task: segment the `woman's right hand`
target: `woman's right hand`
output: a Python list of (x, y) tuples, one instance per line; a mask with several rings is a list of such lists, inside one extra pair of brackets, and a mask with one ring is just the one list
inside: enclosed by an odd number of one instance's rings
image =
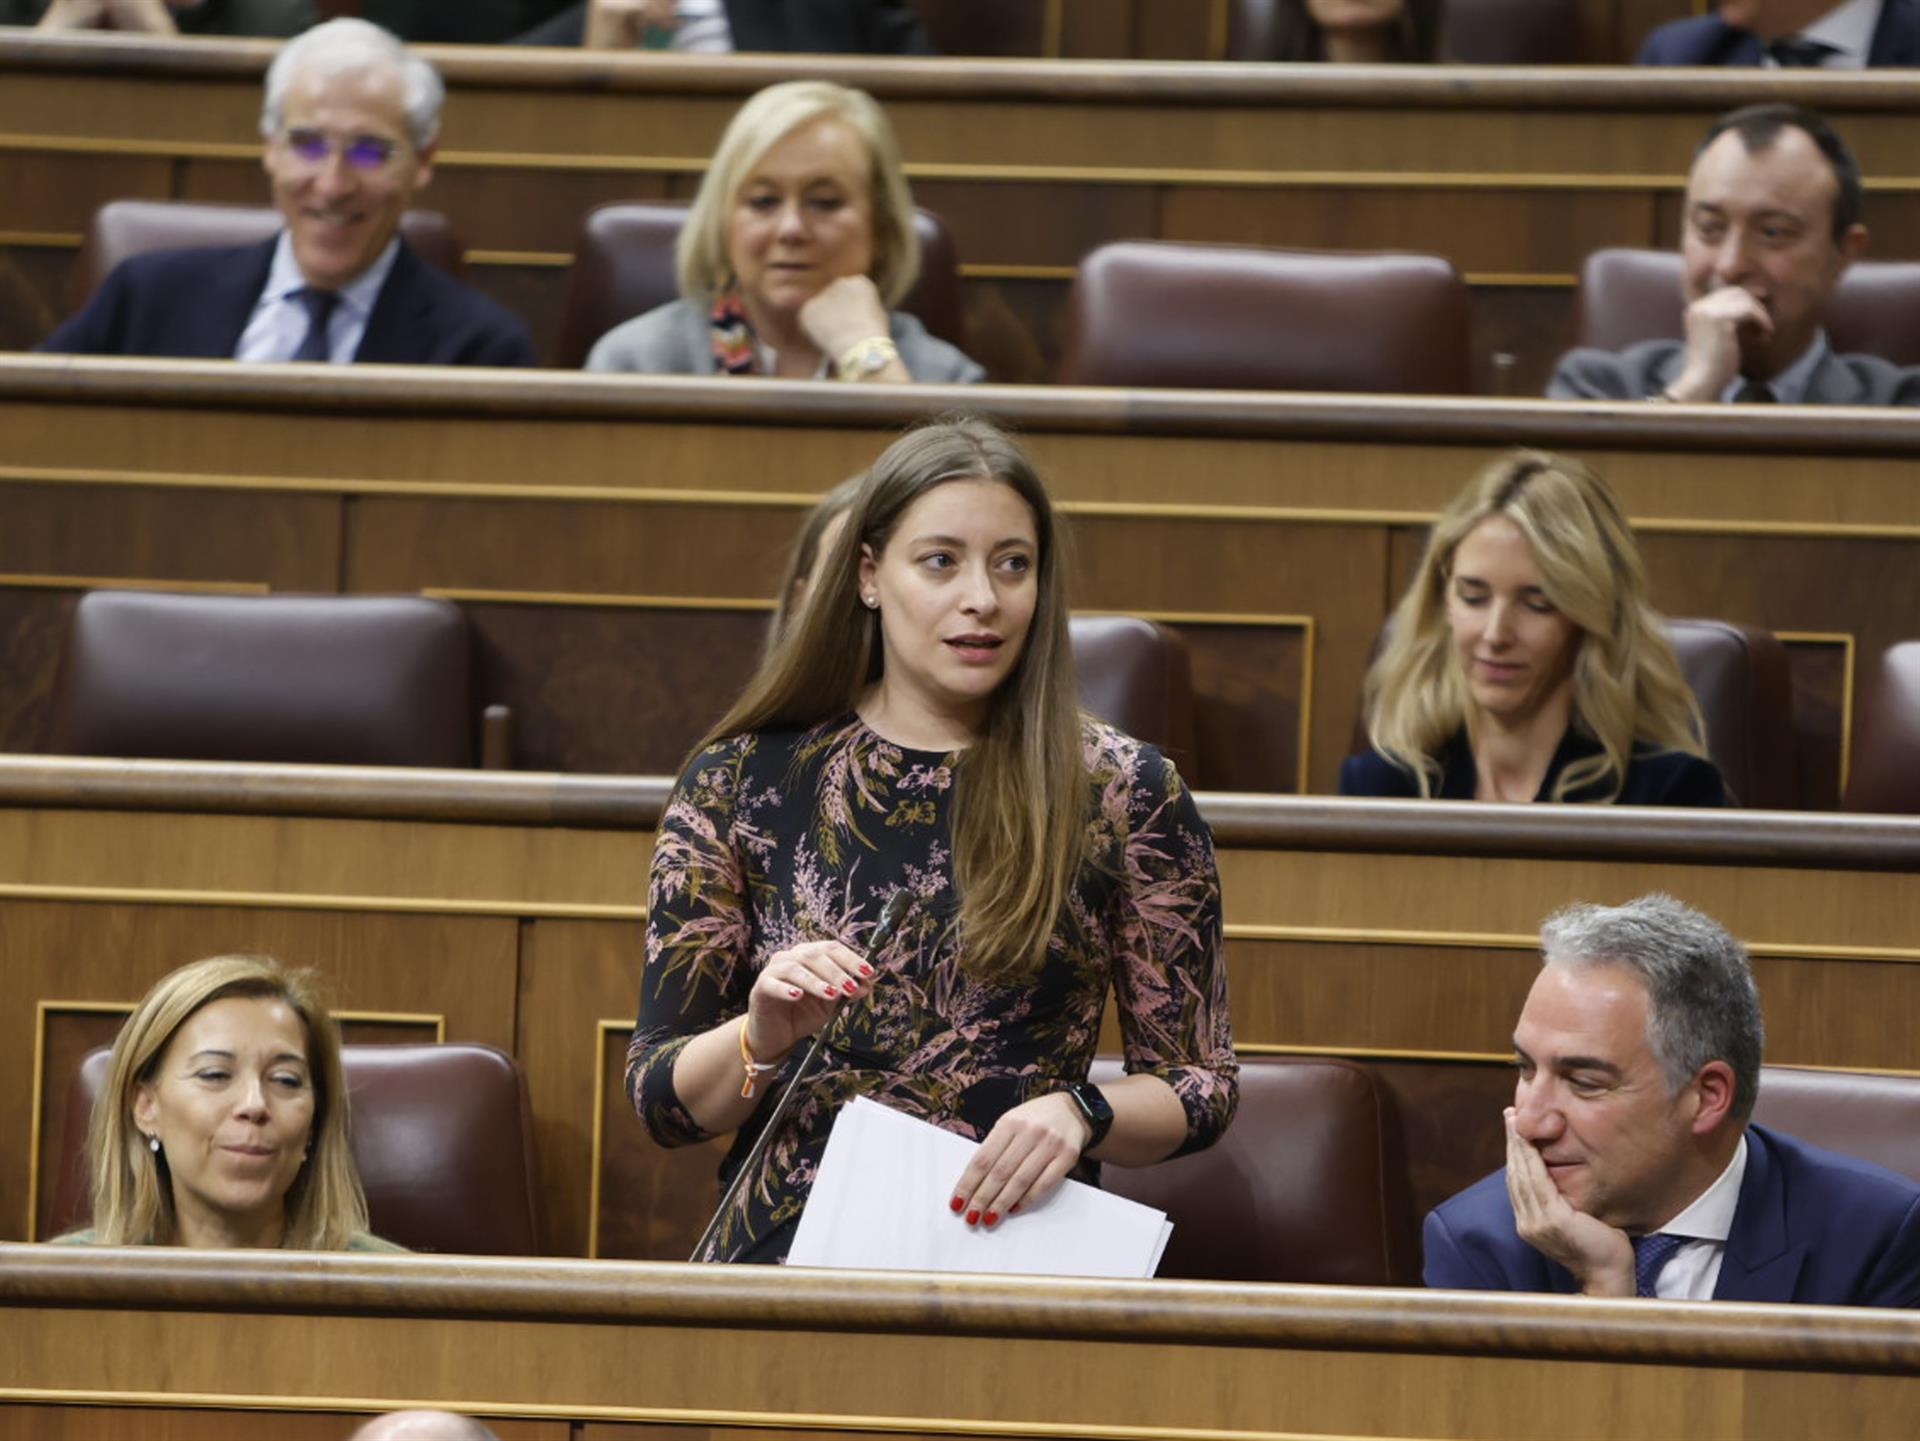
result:
[(774, 954), (762, 968), (749, 995), (745, 1042), (757, 1062), (776, 1064), (801, 1041), (820, 1031), (843, 1004), (871, 992), (876, 971), (862, 956), (835, 940), (808, 942)]

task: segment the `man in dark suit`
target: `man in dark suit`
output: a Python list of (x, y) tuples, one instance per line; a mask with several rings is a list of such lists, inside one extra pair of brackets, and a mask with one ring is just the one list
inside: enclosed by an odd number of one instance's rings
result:
[(268, 144), (263, 162), (285, 225), (276, 238), (254, 245), (167, 251), (138, 256), (117, 267), (83, 309), (56, 329), (39, 349), (65, 353), (234, 358), (253, 361), (370, 362), (512, 366), (538, 363), (526, 327), (501, 306), (421, 260), (397, 233), (411, 197), (429, 181), (444, 89), (437, 74), (390, 35), (365, 21), (342, 19), (310, 30), (284, 47), (269, 70), (261, 127)]
[(1667, 22), (1649, 34), (1636, 59), (1642, 65), (1811, 67), (1843, 69), (1920, 66), (1920, 0), (1721, 0), (1716, 13)]
[(519, 43), (621, 48), (640, 46), (705, 53), (764, 52), (931, 54), (935, 52), (922, 22), (906, 0), (582, 0), (522, 37)]
[(1698, 149), (1688, 178), (1681, 237), (1685, 340), (1651, 339), (1617, 352), (1578, 348), (1561, 359), (1547, 389), (1549, 398), (1920, 406), (1920, 369), (1901, 368), (1875, 356), (1834, 354), (1823, 327), (1833, 295), (1848, 266), (1865, 251), (1868, 235), (1860, 217), (1862, 188), (1857, 162), (1825, 118), (1801, 106), (1773, 103), (1746, 107), (1717, 120)]
[(1920, 1186), (1887, 1171), (1749, 1123), (1759, 1084), (1764, 1027), (1745, 949), (1710, 918), (1665, 895), (1651, 895), (1617, 907), (1574, 905), (1551, 916), (1542, 928), (1543, 964), (1514, 1032), (1518, 1074), (1514, 1106), (1506, 1110), (1507, 1166), (1434, 1209), (1425, 1224), (1425, 1281), (1431, 1287), (1920, 1308)]

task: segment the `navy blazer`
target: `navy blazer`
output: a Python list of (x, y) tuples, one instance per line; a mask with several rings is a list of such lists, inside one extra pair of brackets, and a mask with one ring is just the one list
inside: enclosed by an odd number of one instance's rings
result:
[[(1629, 805), (1719, 807), (1729, 804), (1722, 777), (1712, 762), (1683, 752), (1657, 751), (1635, 747), (1616, 804)], [(1419, 798), (1420, 792), (1415, 776), (1378, 751), (1370, 750), (1342, 761), (1338, 787), (1340, 795), (1395, 798)], [(1433, 799), (1473, 800), (1477, 790), (1477, 770), (1464, 726), (1445, 746), (1438, 757), (1442, 770), (1441, 784)], [(1548, 802), (1560, 772), (1573, 761), (1600, 753), (1598, 743), (1569, 726), (1557, 748), (1534, 801)], [(1588, 803), (1598, 798), (1591, 787), (1575, 792), (1569, 800)]]
[[(1747, 1128), (1748, 1158), (1713, 1300), (1920, 1308), (1920, 1185), (1875, 1165), (1811, 1145), (1785, 1133), (1752, 1124)], [(1518, 1238), (1503, 1168), (1446, 1201), (1426, 1217), (1423, 1238), (1425, 1284), (1432, 1288), (1571, 1293), (1578, 1289), (1570, 1272)]]
[[(932, 54), (936, 52), (918, 15), (905, 0), (723, 0), (735, 52), (890, 54)], [(517, 38), (517, 44), (578, 45), (583, 42), (587, 4), (584, 0)]]
[[(1732, 27), (1714, 14), (1671, 21), (1656, 28), (1646, 38), (1636, 59), (1636, 64), (1675, 66), (1760, 66), (1765, 52), (1765, 42), (1750, 32)], [(1870, 68), (1920, 66), (1920, 0), (1885, 0), (1870, 46), (1868, 61)]]
[[(250, 245), (162, 251), (132, 257), (115, 268), (83, 308), (60, 325), (37, 349), (53, 353), (200, 358), (232, 358), (266, 282), (278, 237)], [(402, 240), (394, 264), (381, 288), (354, 361), (369, 363), (511, 366), (539, 364), (526, 326), (507, 309), (423, 260)]]

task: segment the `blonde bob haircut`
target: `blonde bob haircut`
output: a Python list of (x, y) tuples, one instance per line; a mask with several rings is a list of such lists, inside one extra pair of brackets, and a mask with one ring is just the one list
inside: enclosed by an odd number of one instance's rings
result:
[(191, 1016), (215, 1001), (236, 997), (281, 1000), (301, 1016), (308, 1040), (308, 1064), (315, 1090), (309, 1154), (285, 1196), (286, 1222), (282, 1246), (302, 1250), (341, 1250), (368, 1227), (366, 1200), (349, 1150), (348, 1117), (339, 1032), (324, 1003), (316, 971), (289, 971), (270, 956), (229, 953), (192, 962), (163, 977), (139, 1003), (115, 1039), (104, 1092), (96, 1105), (88, 1134), (95, 1240), (114, 1245), (173, 1244), (177, 1238), (171, 1176), (163, 1152), (152, 1152), (132, 1116), (137, 1090), (157, 1075), (174, 1035)]
[(1644, 570), (1630, 529), (1602, 478), (1577, 460), (1523, 450), (1494, 461), (1476, 476), (1435, 523), (1416, 576), (1394, 612), (1391, 637), (1365, 679), (1364, 705), (1369, 738), (1375, 749), (1416, 776), (1422, 796), (1432, 796), (1442, 780), (1438, 752), (1469, 718), (1472, 701), (1455, 654), (1446, 608), (1457, 548), (1482, 521), (1499, 514), (1515, 522), (1528, 542), (1546, 598), (1578, 627), (1572, 675), (1573, 725), (1600, 745), (1601, 753), (1565, 767), (1550, 798), (1558, 802), (1591, 787), (1603, 803), (1618, 797), (1635, 746), (1705, 756), (1703, 721), (1658, 614), (1648, 602)]
[(730, 122), (707, 169), (676, 246), (677, 278), (682, 296), (706, 305), (726, 285), (733, 272), (727, 244), (727, 228), (739, 191), (769, 149), (797, 129), (824, 117), (843, 122), (861, 139), (871, 162), (870, 187), (873, 230), (873, 279), (885, 305), (892, 310), (907, 295), (919, 273), (920, 251), (913, 223), (913, 205), (893, 130), (882, 108), (865, 92), (825, 81), (807, 80), (779, 83), (752, 95)]
[(848, 521), (822, 561), (808, 597), (731, 710), (697, 749), (748, 731), (816, 725), (848, 713), (885, 671), (880, 616), (860, 601), (858, 572), (863, 546), (881, 557), (908, 508), (939, 485), (985, 479), (1012, 487), (1032, 513), (1037, 541), (1035, 606), (1024, 645), (1010, 673), (992, 697), (982, 735), (962, 753), (956, 771), (952, 842), (963, 969), (980, 979), (1018, 985), (1036, 974), (1085, 854), (1089, 788), (1067, 624), (1066, 556), (1047, 493), (1026, 455), (1010, 437), (983, 418), (949, 417), (920, 426), (895, 441), (868, 470), (848, 510)]

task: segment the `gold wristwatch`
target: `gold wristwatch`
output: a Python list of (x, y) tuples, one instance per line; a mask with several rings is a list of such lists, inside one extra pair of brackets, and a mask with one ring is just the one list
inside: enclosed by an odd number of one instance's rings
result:
[(836, 380), (844, 381), (858, 381), (870, 378), (900, 359), (898, 348), (889, 337), (878, 336), (862, 340), (849, 347), (838, 359), (835, 369)]

